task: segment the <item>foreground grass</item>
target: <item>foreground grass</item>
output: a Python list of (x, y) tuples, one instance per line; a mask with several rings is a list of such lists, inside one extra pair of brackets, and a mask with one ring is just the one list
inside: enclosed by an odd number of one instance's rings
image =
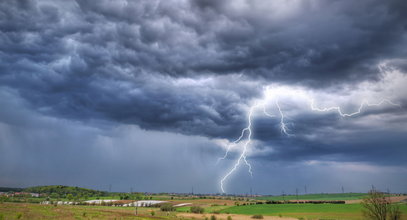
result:
[[(96, 206), (69, 206), (65, 205), (61, 206), (45, 205), (21, 203), (0, 203), (0, 220), (7, 219), (79, 219), (77, 220), (86, 219), (123, 219), (142, 220), (177, 219), (174, 213), (161, 212), (158, 208), (138, 208), (138, 216), (135, 216), (135, 207), (118, 207)], [(153, 210), (154, 216), (150, 215)]]
[[(356, 220), (363, 219), (362, 212), (362, 204), (263, 204), (261, 205), (235, 206), (221, 210), (223, 211), (220, 212), (225, 213), (238, 214), (251, 215), (260, 214), (265, 215), (280, 216), (284, 216), (308, 219), (333, 219)], [(407, 219), (407, 205), (401, 203), (400, 208), (403, 214), (403, 219)]]

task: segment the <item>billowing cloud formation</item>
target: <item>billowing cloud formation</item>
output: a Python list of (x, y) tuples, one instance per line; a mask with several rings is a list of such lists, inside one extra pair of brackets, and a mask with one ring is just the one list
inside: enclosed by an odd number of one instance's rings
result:
[[(266, 161), (345, 161), (397, 166), (405, 166), (404, 155), (406, 113), (405, 84), (407, 68), (406, 53), (407, 2), (394, 0), (389, 1), (365, 0), (356, 2), (340, 1), (275, 1), (219, 1), (211, 0), (125, 1), (22, 1), (4, 1), (0, 3), (0, 89), (8, 92), (12, 91), (14, 99), (24, 99), (23, 108), (29, 108), (41, 115), (75, 123), (88, 123), (96, 129), (105, 129), (117, 126), (137, 126), (150, 132), (166, 132), (207, 138), (220, 145), (237, 137), (246, 123), (247, 108), (262, 97), (265, 85), (292, 91), (298, 88), (311, 94), (321, 106), (339, 105), (352, 112), (363, 99), (376, 100), (387, 97), (400, 104), (402, 108), (382, 107), (369, 109), (353, 119), (343, 119), (332, 113), (321, 114), (310, 111), (308, 104), (284, 92), (279, 94), (293, 136), (287, 137), (279, 132), (277, 119), (264, 118), (259, 114), (255, 121), (256, 134), (251, 156)], [(9, 125), (7, 114), (3, 112), (0, 116), (2, 122)], [(390, 147), (385, 157), (383, 151), (385, 145)], [(12, 149), (15, 142), (2, 145)], [(91, 139), (96, 135), (90, 134), (83, 139)], [(9, 134), (17, 137), (22, 134), (18, 133)]]

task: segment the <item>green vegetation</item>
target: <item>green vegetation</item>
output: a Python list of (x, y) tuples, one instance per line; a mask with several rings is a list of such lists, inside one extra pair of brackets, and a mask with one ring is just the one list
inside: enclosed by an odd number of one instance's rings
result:
[[(298, 200), (331, 200), (329, 201), (338, 200), (349, 200), (362, 199), (367, 196), (367, 193), (337, 193), (327, 194), (322, 193), (320, 194), (312, 194), (298, 195)], [(275, 201), (288, 200), (296, 200), (297, 196), (295, 195), (286, 195), (284, 196), (268, 196), (258, 197), (255, 199), (262, 200), (271, 200)]]
[(176, 209), (172, 204), (168, 203), (165, 203), (161, 205), (160, 208), (161, 211), (167, 211), (165, 212), (171, 211), (175, 211)]
[[(275, 216), (280, 215), (299, 218), (303, 217), (310, 218), (343, 219), (363, 219), (362, 212), (362, 204), (260, 204), (262, 205), (257, 205), (235, 206), (221, 210), (222, 213), (242, 214), (249, 215), (254, 215), (258, 214)], [(400, 209), (402, 213), (407, 214), (407, 205), (400, 205)]]
[[(46, 220), (57, 219), (76, 219), (80, 220), (93, 219), (111, 219), (134, 220), (165, 220), (176, 219), (174, 214), (167, 215), (169, 214), (166, 212), (162, 212), (157, 208), (147, 207), (149, 208), (139, 207), (138, 210), (138, 214), (136, 217), (135, 214), (134, 207), (117, 207), (95, 206), (56, 206), (33, 204), (9, 203), (0, 204), (0, 220), (5, 219), (42, 219)], [(183, 220), (190, 220), (187, 218), (183, 218)], [(151, 216), (153, 212), (155, 216)]]
[[(233, 206), (211, 206), (209, 207), (205, 207), (204, 209), (204, 213), (213, 213), (220, 212), (225, 209)], [(186, 212), (190, 211), (190, 207), (184, 206), (186, 207), (180, 207), (176, 209), (179, 212)]]
[(192, 206), (191, 208), (190, 206), (190, 211), (193, 213), (204, 213), (204, 208), (197, 206)]
[(24, 188), (20, 188), (4, 187), (0, 187), (0, 192), (20, 192), (24, 190)]
[(68, 195), (84, 197), (99, 196), (107, 196), (108, 194), (107, 192), (89, 189), (84, 188), (67, 186), (57, 185), (53, 185), (51, 186), (40, 186), (25, 188), (24, 191), (27, 192), (35, 193), (46, 194), (50, 195), (50, 197), (55, 198), (65, 198), (67, 194)]

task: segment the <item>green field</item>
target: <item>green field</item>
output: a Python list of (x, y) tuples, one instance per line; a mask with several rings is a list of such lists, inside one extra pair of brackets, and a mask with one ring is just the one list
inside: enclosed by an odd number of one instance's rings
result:
[[(335, 220), (344, 219), (355, 219), (363, 219), (362, 214), (362, 208), (361, 204), (264, 204), (260, 205), (235, 206), (221, 210), (222, 213), (241, 214), (248, 215), (263, 214), (261, 215), (285, 216), (308, 219), (306, 218), (319, 219), (337, 219)], [(407, 204), (401, 204), (400, 208), (403, 214), (403, 219), (407, 219)]]
[[(0, 219), (42, 219), (75, 219), (79, 220), (98, 219), (113, 219), (146, 220), (160, 220), (177, 219), (174, 213), (170, 213), (162, 212), (157, 208), (138, 208), (138, 216), (135, 216), (135, 207), (120, 207), (98, 206), (71, 206), (65, 205), (59, 206), (35, 204), (19, 203), (0, 203)], [(154, 211), (154, 216), (151, 215), (151, 211)]]
[[(211, 206), (209, 207), (204, 207), (205, 213), (211, 213), (219, 211), (220, 212), (225, 209), (233, 206)], [(175, 209), (179, 212), (186, 212), (190, 211), (190, 208), (192, 207), (182, 207)]]
[[(333, 193), (331, 194), (312, 194), (298, 195), (298, 200), (350, 200), (361, 199), (368, 195), (365, 193)], [(289, 200), (296, 200), (297, 196), (295, 195), (287, 195), (285, 196), (268, 196), (258, 197), (255, 199), (264, 200), (272, 200), (276, 201)]]

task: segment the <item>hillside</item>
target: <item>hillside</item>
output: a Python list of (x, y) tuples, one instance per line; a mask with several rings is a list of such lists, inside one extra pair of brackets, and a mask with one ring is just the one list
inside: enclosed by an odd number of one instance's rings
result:
[(49, 186), (38, 186), (25, 188), (23, 191), (26, 192), (46, 194), (53, 195), (63, 196), (68, 194), (72, 194), (74, 196), (90, 196), (88, 197), (95, 196), (105, 196), (108, 194), (107, 192), (89, 189), (79, 187), (75, 187), (59, 185), (51, 185)]
[(0, 192), (20, 192), (24, 190), (24, 188), (7, 187), (0, 187)]

